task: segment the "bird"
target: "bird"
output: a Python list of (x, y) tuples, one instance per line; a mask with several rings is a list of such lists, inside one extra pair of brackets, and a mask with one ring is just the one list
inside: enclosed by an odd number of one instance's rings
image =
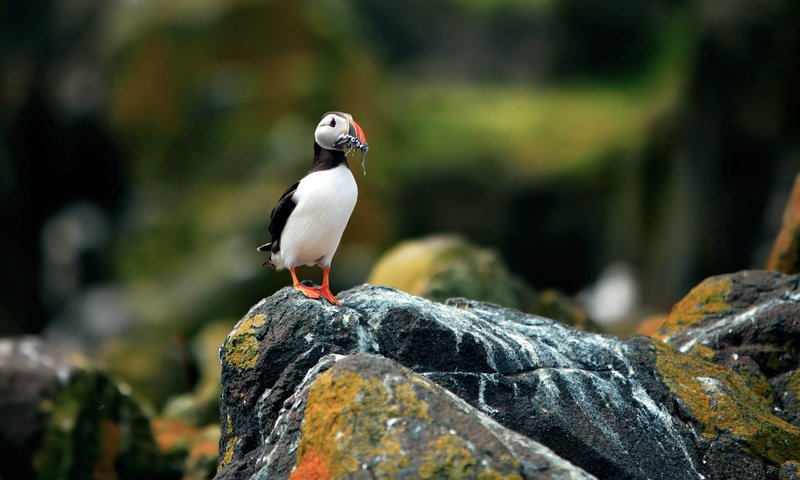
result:
[[(360, 150), (362, 170), (366, 176), (366, 154), (369, 148), (364, 131), (349, 113), (335, 111), (324, 113), (314, 132), (314, 155), (311, 167), (307, 174), (284, 192), (271, 212), (268, 230), (272, 240), (256, 249), (261, 252), (267, 252), (269, 256), (263, 265), (272, 267), (279, 271), (288, 268), (291, 274), (294, 288), (307, 297), (313, 299), (323, 298), (333, 305), (341, 305), (330, 290), (329, 275), (331, 263), (357, 201), (358, 191), (356, 182), (347, 162), (347, 154)], [(306, 285), (298, 280), (295, 269), (300, 266), (317, 266), (323, 269), (323, 283), (319, 288)]]

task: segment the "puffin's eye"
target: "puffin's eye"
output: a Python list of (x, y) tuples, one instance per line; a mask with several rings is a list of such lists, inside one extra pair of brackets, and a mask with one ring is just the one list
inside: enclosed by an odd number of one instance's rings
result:
[(332, 118), (329, 125), (330, 127), (334, 127), (336, 126), (336, 122), (335, 118)]

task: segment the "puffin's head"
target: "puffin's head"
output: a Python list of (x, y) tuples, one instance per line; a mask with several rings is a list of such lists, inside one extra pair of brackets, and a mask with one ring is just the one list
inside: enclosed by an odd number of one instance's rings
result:
[(328, 112), (323, 115), (315, 131), (315, 140), (320, 147), (330, 150), (336, 150), (346, 152), (356, 150), (361, 150), (362, 154), (362, 167), (366, 175), (365, 162), (365, 158), (369, 147), (364, 132), (359, 125), (355, 122), (350, 114), (341, 112)]

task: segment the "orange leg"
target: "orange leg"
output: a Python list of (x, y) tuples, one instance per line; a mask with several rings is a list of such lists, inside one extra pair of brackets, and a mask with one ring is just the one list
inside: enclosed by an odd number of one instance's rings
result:
[(323, 284), (319, 292), (324, 298), (334, 305), (340, 305), (340, 303), (335, 297), (332, 293), (329, 286), (329, 267), (323, 267)]
[(301, 284), (298, 280), (295, 271), (295, 267), (289, 267), (292, 276), (294, 288), (302, 293), (307, 297), (312, 299), (316, 299), (320, 298), (320, 290), (315, 288), (306, 286)]

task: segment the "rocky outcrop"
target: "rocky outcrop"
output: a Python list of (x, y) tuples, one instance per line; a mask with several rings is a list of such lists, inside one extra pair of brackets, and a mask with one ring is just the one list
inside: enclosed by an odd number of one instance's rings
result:
[(80, 365), (81, 361), (33, 337), (15, 339), (0, 339), (0, 456), (0, 479), (52, 479), (75, 478), (112, 479), (167, 479), (180, 478), (179, 470), (160, 454), (153, 439), (149, 423), (136, 402), (103, 373)]
[(656, 336), (674, 348), (660, 347), (663, 354), (659, 370), (682, 401), (686, 417), (698, 426), (702, 441), (710, 445), (711, 450), (723, 450), (727, 456), (742, 456), (741, 450), (745, 449), (772, 464), (800, 458), (800, 309), (800, 277), (764, 271), (746, 271), (708, 278), (676, 305)]
[[(288, 287), (255, 305), (231, 332), (221, 348), (222, 380), (219, 478), (302, 478), (305, 472), (323, 472), (336, 479), (365, 470), (370, 477), (426, 477), (433, 457), (451, 455), (441, 464), (460, 465), (462, 477), (475, 478), (490, 468), (511, 478), (554, 478), (595, 476), (599, 478), (660, 479), (741, 478), (768, 479), (790, 470), (800, 451), (800, 430), (771, 411), (768, 380), (646, 337), (628, 340), (578, 331), (548, 319), (491, 304), (460, 299), (437, 303), (388, 288), (365, 285), (340, 294), (342, 308), (307, 299)], [(778, 284), (797, 285), (798, 277), (770, 277), (774, 289), (760, 288), (761, 295), (785, 298)], [(712, 298), (698, 308), (721, 313), (724, 307)], [(434, 453), (436, 445), (445, 446), (450, 453)]]
[[(272, 431), (259, 449), (262, 455), (255, 459), (256, 478), (339, 478), (361, 474), (368, 478), (428, 478), (589, 479), (594, 477), (564, 461), (548, 449), (498, 424), (457, 397), (428, 379), (381, 356), (361, 354), (347, 356), (325, 355), (305, 378), (280, 414)], [(241, 478), (239, 472), (229, 478)]]

